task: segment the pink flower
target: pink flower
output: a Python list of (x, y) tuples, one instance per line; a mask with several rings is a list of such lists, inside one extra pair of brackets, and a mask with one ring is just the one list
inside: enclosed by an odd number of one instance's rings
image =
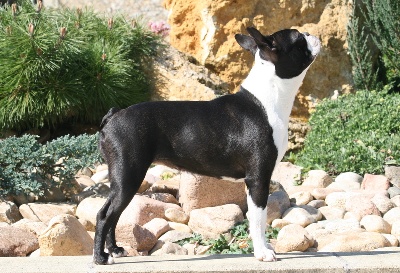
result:
[(165, 22), (149, 22), (149, 27), (152, 32), (163, 37), (164, 37), (168, 36), (170, 28)]

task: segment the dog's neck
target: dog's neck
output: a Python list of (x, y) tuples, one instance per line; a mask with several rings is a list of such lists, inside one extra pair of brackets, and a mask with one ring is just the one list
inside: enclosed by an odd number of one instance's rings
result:
[(249, 74), (242, 84), (243, 89), (244, 88), (254, 95), (262, 104), (266, 112), (270, 124), (273, 129), (273, 135), (275, 144), (278, 150), (278, 162), (282, 159), (287, 147), (287, 134), (289, 118), (296, 94), (304, 78), (308, 68), (303, 71), (300, 75), (290, 79), (283, 79), (277, 76), (275, 72), (275, 66), (270, 62), (261, 59), (258, 51), (255, 55), (255, 62)]

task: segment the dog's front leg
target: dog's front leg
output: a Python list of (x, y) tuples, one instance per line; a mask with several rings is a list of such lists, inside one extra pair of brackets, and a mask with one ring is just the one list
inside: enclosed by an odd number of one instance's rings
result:
[(250, 235), (252, 239), (253, 243), (254, 251), (254, 255), (258, 260), (263, 261), (271, 262), (272, 261), (277, 261), (276, 255), (274, 250), (272, 246), (268, 242), (267, 244), (265, 236), (267, 217), (267, 207), (261, 207), (256, 205), (254, 199), (248, 191), (247, 195), (248, 215), (250, 226)]

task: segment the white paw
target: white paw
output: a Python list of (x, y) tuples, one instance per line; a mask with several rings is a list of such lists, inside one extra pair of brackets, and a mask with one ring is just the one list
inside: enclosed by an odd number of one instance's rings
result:
[(113, 251), (112, 256), (116, 258), (124, 257), (128, 256), (128, 252), (124, 249), (124, 252), (122, 253), (114, 253)]
[(266, 244), (268, 245), (262, 247), (258, 249), (254, 249), (254, 254), (255, 258), (261, 261), (271, 262), (273, 261), (277, 261), (277, 258), (275, 252), (270, 244)]
[(108, 258), (107, 263), (109, 265), (114, 264), (114, 260), (111, 254)]

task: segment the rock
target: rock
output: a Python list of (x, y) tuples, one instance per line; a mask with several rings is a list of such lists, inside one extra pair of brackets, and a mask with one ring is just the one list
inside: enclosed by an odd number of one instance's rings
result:
[(385, 176), (390, 180), (390, 184), (391, 183), (398, 188), (400, 188), (400, 167), (398, 166), (385, 166)]
[(389, 243), (391, 247), (395, 247), (399, 246), (399, 241), (395, 235), (389, 234), (382, 234), (386, 239)]
[(400, 195), (400, 188), (396, 187), (398, 186), (392, 186), (394, 187), (390, 187), (388, 190), (388, 192), (390, 196), (390, 198), (394, 198), (396, 196)]
[(66, 197), (62, 190), (58, 187), (52, 187), (48, 189), (45, 189), (44, 191), (44, 195), (40, 196), (37, 197), (37, 202), (53, 202), (57, 203), (60, 202), (64, 202), (66, 201)]
[(305, 210), (314, 218), (315, 222), (316, 222), (322, 219), (322, 213), (317, 209), (308, 205), (301, 205), (297, 207), (304, 209)]
[(311, 201), (306, 205), (316, 208), (317, 209), (318, 209), (322, 207), (326, 206), (326, 204), (324, 200), (313, 200)]
[(166, 219), (165, 215), (165, 211), (169, 208), (173, 208), (181, 211), (181, 207), (175, 204), (166, 203), (143, 196), (139, 195), (135, 195), (131, 202), (123, 212), (119, 220), (118, 225), (130, 225), (134, 224), (143, 225), (151, 220), (155, 218), (162, 218)]
[(289, 197), (291, 200), (291, 202), (296, 204), (297, 205), (305, 205), (309, 203), (309, 202), (313, 200), (313, 197), (310, 192), (306, 191), (302, 191), (290, 195)]
[(150, 251), (154, 246), (157, 242), (157, 238), (155, 234), (151, 231), (146, 228), (141, 226), (137, 224), (129, 225), (119, 225), (118, 223), (115, 232), (117, 242), (121, 242), (123, 244), (127, 244), (138, 251)]
[(177, 199), (171, 194), (167, 193), (149, 193), (151, 192), (144, 194), (146, 196), (153, 199), (166, 203), (170, 203), (179, 205), (179, 203)]
[(382, 175), (379, 175), (365, 174), (364, 178), (361, 184), (361, 189), (376, 191), (386, 191), (390, 186), (388, 178)]
[(7, 201), (2, 202), (0, 199), (0, 222), (5, 222), (11, 224), (16, 222), (23, 218), (19, 211), (18, 208), (13, 202)]
[(400, 220), (396, 220), (396, 221), (392, 223), (391, 232), (391, 234), (396, 236), (399, 237), (400, 237)]
[(311, 193), (315, 199), (320, 200), (325, 200), (328, 194), (335, 192), (343, 192), (343, 190), (336, 188), (314, 188)]
[(174, 196), (177, 196), (179, 191), (180, 184), (180, 180), (178, 178), (174, 177), (173, 178), (164, 180), (158, 180), (144, 193), (168, 193)]
[(75, 179), (78, 183), (81, 188), (84, 189), (88, 187), (94, 186), (96, 183), (96, 182), (92, 180), (89, 176), (83, 175), (79, 175), (81, 176), (75, 177)]
[(46, 230), (47, 226), (45, 223), (41, 222), (37, 222), (32, 220), (26, 219), (22, 219), (17, 222), (13, 224), (12, 223), (12, 227), (27, 231), (32, 233), (37, 236), (38, 236), (44, 232)]
[(362, 215), (358, 214), (359, 213), (350, 212), (346, 212), (343, 218), (343, 219), (348, 220), (353, 219), (351, 220), (356, 220), (356, 221), (360, 222), (362, 218)]
[(267, 205), (267, 223), (270, 224), (276, 219), (281, 218), (282, 214), (290, 207), (290, 201), (289, 197), (285, 191), (276, 191), (271, 194), (268, 198)]
[(372, 202), (378, 209), (382, 214), (384, 214), (394, 207), (395, 207), (395, 205), (386, 195), (380, 194), (376, 194), (371, 200)]
[(95, 228), (96, 228), (94, 224), (95, 223), (93, 223), (87, 219), (81, 218), (79, 218), (78, 221), (84, 226), (85, 230), (87, 230), (89, 232), (95, 232)]
[(167, 220), (178, 223), (187, 224), (189, 220), (189, 216), (187, 215), (182, 211), (177, 209), (171, 208), (170, 208), (165, 211), (165, 216)]
[(285, 190), (287, 192), (291, 189), (295, 187), (296, 187), (298, 181), (300, 181), (302, 168), (298, 166), (294, 165), (289, 162), (279, 162), (275, 167), (271, 180), (273, 180), (279, 182)]
[(47, 230), (42, 233), (39, 237), (40, 253), (41, 256), (69, 256), (92, 255), (93, 251), (93, 240), (78, 220), (78, 219), (71, 215), (67, 214), (61, 214), (51, 219), (48, 226)]
[(239, 206), (235, 204), (229, 204), (225, 205), (192, 210), (190, 213), (190, 218), (188, 226), (196, 233), (200, 233), (205, 237), (209, 237), (214, 238), (219, 237), (219, 235), (229, 231), (235, 224), (243, 221), (244, 219), (243, 214)]
[(173, 242), (173, 243), (184, 239), (189, 238), (193, 236), (193, 234), (191, 233), (180, 231), (175, 230), (171, 230), (163, 234), (159, 239), (159, 241), (166, 242)]
[(309, 171), (306, 178), (302, 184), (304, 186), (310, 186), (318, 188), (325, 188), (330, 185), (333, 181), (333, 180), (325, 171), (321, 170), (312, 170), (310, 171)]
[(328, 231), (332, 233), (338, 233), (355, 231), (359, 231), (360, 229), (360, 225), (359, 221), (352, 219), (337, 219), (333, 220), (327, 220), (324, 228)]
[(95, 170), (95, 174), (96, 173), (103, 171), (108, 170), (108, 165), (106, 164), (101, 164), (97, 166)]
[(32, 252), (39, 248), (38, 240), (34, 234), (28, 231), (10, 226), (6, 227), (0, 227), (0, 257), (9, 257), (26, 256)]
[[(240, 33), (247, 34), (244, 28), (255, 25), (263, 34), (269, 34), (284, 28), (296, 28), (302, 32), (307, 31), (317, 36), (321, 39), (323, 55), (321, 54), (314, 64), (314, 69), (310, 70), (300, 90), (293, 112), (297, 115), (308, 113), (306, 105), (311, 106), (311, 102), (304, 98), (311, 94), (319, 98), (326, 97), (335, 90), (347, 90), (346, 86), (352, 85), (352, 67), (349, 57), (343, 49), (346, 45), (346, 29), (352, 6), (337, 0), (332, 0), (327, 3), (318, 1), (312, 2), (284, 1), (276, 2), (256, 0), (247, 1), (239, 0), (234, 2), (218, 0), (194, 1), (168, 0), (163, 3), (169, 12), (168, 21), (171, 26), (170, 41), (172, 46), (195, 57), (198, 62), (217, 71), (222, 79), (230, 84), (230, 90), (236, 89), (247, 75), (253, 61), (252, 56), (239, 47), (234, 38), (235, 34)], [(329, 80), (325, 75), (330, 74)]]
[(104, 197), (104, 198), (108, 196), (110, 192), (110, 187), (104, 183), (100, 182), (92, 186), (86, 188), (81, 192), (77, 194), (75, 194), (71, 196), (71, 200), (76, 203), (80, 203), (81, 202), (85, 199), (92, 196), (100, 197)]
[(10, 201), (12, 201), (19, 207), (24, 204), (30, 203), (34, 202), (36, 197), (33, 193), (27, 194), (25, 194), (21, 193), (21, 194), (13, 196), (13, 200)]
[(366, 230), (366, 231), (373, 232), (390, 234), (391, 228), (390, 224), (381, 217), (376, 215), (365, 215), (360, 222), (360, 226)]
[(381, 214), (380, 212), (372, 201), (370, 197), (362, 194), (356, 194), (352, 195), (348, 195), (346, 199), (346, 208), (345, 206), (346, 211), (352, 212), (361, 216), (361, 218), (365, 216), (366, 215), (376, 215), (380, 216)]
[(81, 176), (85, 176), (90, 178), (93, 174), (93, 172), (89, 167), (86, 167), (82, 168), (82, 169), (78, 171), (77, 176), (77, 177)]
[(312, 223), (316, 222), (316, 219), (306, 210), (300, 207), (292, 207), (285, 211), (283, 215), (282, 219), (289, 222), (293, 224), (297, 224), (303, 227), (305, 227)]
[(155, 218), (143, 225), (143, 227), (153, 233), (157, 239), (162, 235), (168, 231), (170, 230), (170, 228), (169, 224), (165, 219), (159, 218)]
[(97, 171), (94, 175), (91, 176), (91, 179), (96, 183), (98, 183), (108, 178), (108, 173), (109, 175), (108, 169), (104, 169), (104, 170)]
[(345, 210), (341, 208), (328, 206), (323, 206), (325, 207), (320, 207), (319, 210), (325, 219), (328, 220), (343, 219), (345, 214)]
[(283, 227), (280, 231), (278, 235), (277, 240), (275, 247), (275, 251), (280, 252), (304, 251), (310, 247), (313, 246), (314, 242), (312, 238), (308, 233), (302, 226), (295, 224), (290, 224)]
[(23, 217), (35, 221), (40, 221), (48, 224), (51, 219), (56, 216), (62, 214), (66, 214), (75, 215), (76, 205), (67, 203), (60, 203), (56, 204), (46, 203), (27, 203), (29, 204), (24, 204), (19, 207), (20, 212)]
[(273, 221), (271, 225), (272, 228), (277, 228), (282, 229), (283, 227), (288, 225), (291, 224), (289, 221), (282, 219), (277, 219), (273, 220)]
[(334, 186), (339, 188), (345, 191), (348, 191), (357, 190), (361, 188), (361, 184), (363, 180), (363, 177), (355, 173), (351, 172), (346, 172), (340, 174), (336, 177)]
[(158, 255), (186, 255), (188, 254), (188, 250), (185, 248), (175, 243), (167, 242), (166, 242), (162, 244), (162, 247), (155, 251), (150, 254), (155, 256)]
[(344, 192), (333, 192), (327, 195), (325, 200), (326, 204), (330, 207), (334, 207), (339, 208), (344, 210), (346, 208), (346, 204), (347, 194)]
[(77, 217), (81, 220), (85, 220), (89, 222), (94, 226), (96, 226), (96, 219), (98, 211), (99, 211), (106, 201), (106, 199), (104, 198), (97, 197), (93, 198), (87, 198), (82, 201), (78, 206), (76, 210), (76, 217)]
[(342, 234), (328, 235), (325, 239), (330, 242), (322, 247), (318, 246), (318, 252), (351, 252), (370, 251), (379, 248), (391, 246), (389, 242), (383, 235), (373, 232), (347, 232)]
[(189, 226), (188, 225), (174, 222), (168, 222), (171, 229), (176, 231), (188, 233), (192, 233), (193, 232)]
[(383, 219), (387, 221), (388, 223), (392, 225), (395, 222), (400, 220), (400, 207), (395, 207), (388, 211), (383, 217)]
[(400, 195), (398, 195), (390, 199), (391, 201), (395, 206), (400, 207)]
[[(138, 190), (137, 193), (141, 194), (142, 193), (149, 189), (151, 186), (151, 185), (147, 180), (143, 180), (145, 181), (142, 181), (141, 185)], [(154, 199), (156, 199), (155, 197)], [(162, 201), (161, 199), (160, 201)]]
[(179, 191), (179, 200), (185, 213), (188, 214), (194, 209), (219, 206), (227, 204), (237, 204), (243, 211), (247, 210), (246, 194), (245, 189), (245, 182), (235, 182), (227, 181), (205, 176), (183, 172), (180, 177), (180, 182), (181, 180)]

